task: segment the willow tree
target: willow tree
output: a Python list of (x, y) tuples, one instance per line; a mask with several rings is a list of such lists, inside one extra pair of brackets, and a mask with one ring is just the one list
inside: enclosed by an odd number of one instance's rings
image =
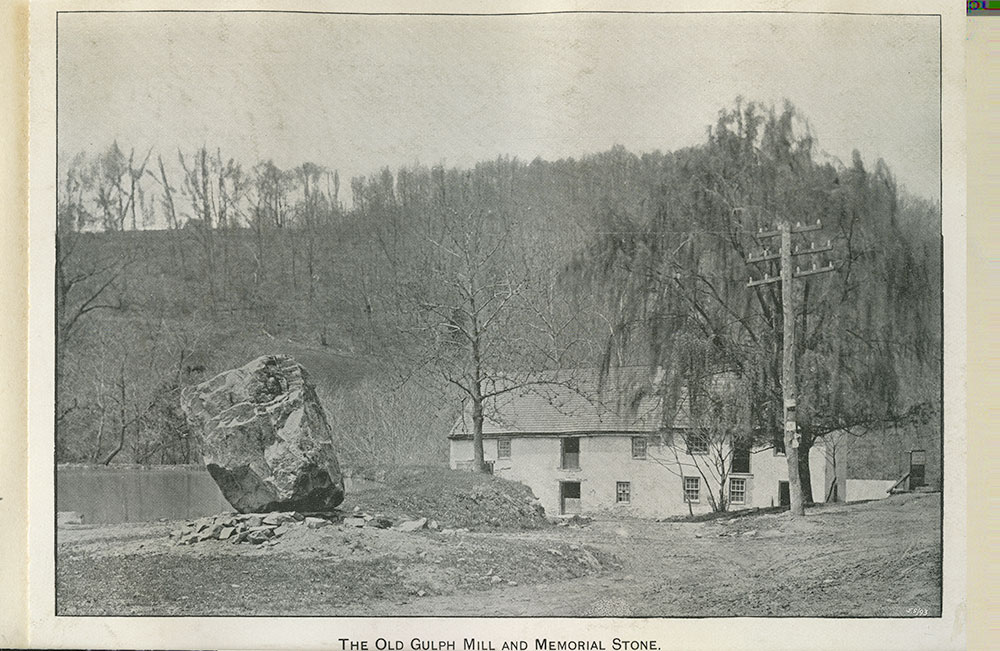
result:
[(789, 103), (779, 110), (738, 100), (733, 108), (723, 109), (703, 145), (666, 156), (653, 168), (638, 168), (632, 180), (645, 188), (644, 200), (628, 205), (603, 206), (595, 212), (595, 233), (588, 247), (579, 254), (571, 267), (603, 301), (602, 309), (614, 320), (602, 365), (605, 370), (624, 355), (667, 370), (657, 389), (669, 415), (682, 392), (696, 390), (722, 373), (745, 387), (751, 397), (749, 424), (755, 444), (781, 441), (783, 425), (781, 366), (783, 322), (780, 285), (771, 284), (749, 289), (746, 280), (763, 272), (778, 276), (778, 267), (749, 269), (748, 256), (769, 246), (758, 234), (783, 220), (824, 224), (816, 239), (829, 240), (837, 272), (797, 281), (795, 289), (798, 376), (799, 468), (805, 502), (812, 502), (807, 456), (815, 440), (832, 431), (876, 429), (905, 420), (933, 416), (940, 407), (928, 387), (940, 386), (939, 344), (940, 284), (936, 208), (911, 199), (903, 200), (889, 169), (881, 161), (869, 172), (856, 152), (850, 165), (816, 160), (814, 136)]

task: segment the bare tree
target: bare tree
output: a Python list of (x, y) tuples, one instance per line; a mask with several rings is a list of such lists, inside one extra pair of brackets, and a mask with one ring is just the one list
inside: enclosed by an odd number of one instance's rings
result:
[[(185, 226), (198, 243), (203, 255), (204, 265), (204, 278), (211, 308), (213, 315), (217, 313), (221, 305), (228, 297), (232, 271), (229, 247), (230, 229), (242, 222), (245, 209), (243, 204), (249, 189), (249, 183), (245, 177), (241, 165), (232, 159), (224, 160), (219, 149), (212, 156), (205, 147), (200, 147), (188, 161), (179, 150), (178, 157), (184, 172), (182, 191), (189, 198), (195, 217), (187, 222)], [(164, 188), (170, 187), (164, 178)], [(173, 212), (172, 199), (169, 208)]]
[(483, 444), (484, 405), (492, 398), (517, 388), (521, 383), (515, 379), (523, 372), (516, 360), (515, 320), (525, 308), (516, 304), (526, 286), (525, 274), (505, 266), (505, 246), (509, 241), (508, 235), (499, 230), (488, 214), (476, 210), (464, 214), (454, 211), (450, 226), (439, 239), (426, 238), (433, 267), (422, 271), (435, 274), (429, 284), (415, 279), (400, 285), (411, 289), (404, 294), (411, 297), (402, 325), (405, 332), (422, 345), (416, 348), (421, 356), (418, 363), (438, 374), (444, 380), (461, 391), (471, 403), (473, 430), (474, 469), (485, 472)]
[(342, 464), (356, 471), (376, 465), (394, 467), (417, 463), (429, 464), (437, 461), (445, 452), (445, 443), (440, 433), (452, 424), (457, 410), (428, 409), (425, 391), (414, 381), (387, 392), (377, 379), (367, 379), (354, 385), (335, 387), (319, 386), (317, 390), (326, 411), (337, 424), (334, 434)]
[[(57, 392), (62, 383), (67, 350), (87, 319), (100, 311), (121, 310), (123, 305), (121, 284), (129, 267), (134, 261), (134, 254), (128, 251), (96, 246), (96, 235), (82, 231), (99, 223), (92, 210), (90, 201), (95, 182), (94, 177), (86, 172), (83, 156), (75, 158), (64, 176), (57, 202), (56, 255), (55, 273), (56, 351), (56, 376)], [(57, 422), (62, 421), (66, 414), (79, 406), (76, 400), (67, 405), (60, 391), (57, 395)]]
[(152, 152), (150, 148), (140, 165), (136, 166), (134, 148), (126, 157), (115, 141), (110, 148), (99, 156), (95, 162), (96, 172), (96, 201), (101, 210), (104, 231), (124, 231), (127, 219), (131, 219), (132, 230), (137, 230), (137, 205), (141, 192), (141, 181)]
[(747, 462), (756, 442), (749, 421), (749, 392), (733, 377), (703, 378), (701, 382), (688, 384), (681, 398), (670, 405), (664, 405), (665, 420), (661, 435), (655, 439), (656, 444), (649, 452), (648, 457), (682, 478), (697, 475), (705, 485), (708, 502), (714, 512), (726, 511), (729, 506), (729, 480), (741, 460)]
[[(107, 466), (126, 450), (128, 458), (135, 463), (144, 463), (166, 445), (187, 446), (181, 431), (165, 432), (154, 426), (158, 408), (166, 401), (173, 404), (177, 403), (181, 381), (184, 377), (184, 359), (191, 354), (192, 335), (186, 331), (179, 332), (164, 322), (154, 323), (121, 323), (112, 335), (108, 330), (98, 333), (90, 348), (91, 366), (88, 374), (91, 380), (89, 394), (91, 411), (96, 413), (97, 425), (96, 439), (90, 458)], [(183, 421), (175, 418), (173, 429)], [(108, 450), (104, 443), (111, 443)]]

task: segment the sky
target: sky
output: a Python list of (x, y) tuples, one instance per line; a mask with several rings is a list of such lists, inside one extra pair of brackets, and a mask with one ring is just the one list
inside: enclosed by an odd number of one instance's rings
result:
[(189, 153), (204, 144), (249, 166), (266, 158), (285, 168), (309, 161), (338, 170), (345, 188), (350, 177), (415, 163), (465, 166), (501, 155), (552, 160), (604, 151), (619, 143), (635, 153), (671, 150), (703, 142), (720, 109), (731, 106), (737, 96), (779, 106), (787, 97), (808, 121), (821, 151), (848, 163), (855, 148), (869, 165), (883, 157), (908, 191), (931, 200), (939, 199), (939, 46), (937, 18), (792, 14), (582, 14), (514, 16), (363, 16), (263, 13), (62, 13), (58, 28), (58, 143), (61, 156), (104, 150), (116, 139), (122, 149), (154, 149), (173, 161), (178, 148)]

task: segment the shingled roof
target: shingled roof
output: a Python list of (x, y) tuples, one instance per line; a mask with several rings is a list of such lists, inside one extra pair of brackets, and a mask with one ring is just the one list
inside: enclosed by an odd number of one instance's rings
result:
[[(523, 388), (500, 395), (484, 404), (483, 436), (492, 437), (506, 435), (557, 435), (574, 433), (600, 435), (656, 432), (664, 427), (662, 401), (655, 393), (648, 369), (631, 368), (617, 371), (615, 377), (600, 382), (593, 372), (568, 371), (539, 373)], [(450, 439), (466, 439), (472, 436), (471, 406), (467, 405), (461, 417), (454, 425), (449, 435)], [(672, 423), (674, 428), (683, 428), (688, 424), (681, 408)]]

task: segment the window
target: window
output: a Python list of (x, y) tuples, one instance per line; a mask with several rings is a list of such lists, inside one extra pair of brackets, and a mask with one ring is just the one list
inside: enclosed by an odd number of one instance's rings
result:
[(684, 477), (683, 480), (684, 498), (685, 502), (699, 502), (700, 498), (700, 478), (696, 477)]
[(692, 455), (704, 455), (709, 453), (709, 442), (706, 435), (699, 433), (689, 433), (685, 436), (687, 447), (687, 454)]
[(630, 503), (631, 491), (630, 486), (630, 482), (624, 481), (620, 481), (616, 483), (616, 503)]
[(561, 469), (579, 469), (579, 438), (572, 437), (561, 439), (562, 450), (561, 461), (562, 462)]
[(750, 461), (751, 453), (749, 443), (742, 441), (737, 441), (733, 449), (732, 466), (732, 473), (750, 473)]
[(744, 504), (746, 500), (746, 494), (747, 482), (746, 478), (730, 478), (730, 504)]
[(511, 440), (508, 438), (499, 438), (498, 441), (498, 459), (510, 459), (511, 455)]
[(647, 439), (640, 437), (632, 437), (632, 457), (636, 459), (645, 459), (647, 456)]

